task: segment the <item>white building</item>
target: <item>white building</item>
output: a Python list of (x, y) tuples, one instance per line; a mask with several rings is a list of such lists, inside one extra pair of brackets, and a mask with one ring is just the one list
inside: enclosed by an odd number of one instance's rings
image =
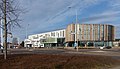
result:
[(63, 43), (65, 38), (65, 29), (61, 29), (63, 30), (59, 30), (48, 32), (37, 34), (28, 36), (28, 37), (29, 38), (24, 40), (25, 44), (25, 47), (43, 47), (52, 46), (56, 46), (63, 45), (60, 43)]

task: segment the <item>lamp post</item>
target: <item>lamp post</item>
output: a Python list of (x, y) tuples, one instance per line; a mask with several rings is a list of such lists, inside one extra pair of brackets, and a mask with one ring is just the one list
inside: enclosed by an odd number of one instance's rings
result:
[[(8, 34), (10, 38), (11, 44), (12, 42), (12, 38), (13, 36), (11, 32), (8, 32)], [(10, 50), (10, 46), (9, 44), (9, 48)]]
[(27, 24), (26, 29), (26, 38), (27, 40), (28, 32), (28, 28), (29, 24)]
[[(26, 32), (25, 39), (27, 39), (28, 35), (28, 28), (29, 24), (27, 24), (26, 28)], [(28, 45), (26, 45), (26, 50), (28, 47)]]
[(76, 20), (75, 25), (75, 29), (74, 33), (71, 33), (75, 35), (74, 44), (75, 49), (77, 46), (77, 52), (78, 50), (78, 41), (77, 37), (78, 39), (77, 34), (78, 36), (77, 29), (77, 25), (78, 21), (77, 10), (76, 11)]
[[(78, 18), (77, 14), (78, 15), (77, 9), (75, 10), (76, 16), (76, 20), (75, 25), (75, 29), (74, 33), (75, 37), (74, 44), (76, 48), (77, 45), (77, 52), (78, 50), (78, 41), (77, 37), (78, 39), (77, 34), (77, 28)], [(68, 7), (70, 9), (73, 7)]]
[(77, 34), (78, 36), (77, 30), (78, 32), (77, 28), (78, 18), (77, 8), (76, 11), (76, 18), (75, 31), (75, 41), (77, 48), (77, 52), (78, 50), (78, 39)]
[[(79, 43), (81, 44), (80, 40), (82, 39), (81, 36), (82, 36), (81, 33), (81, 28), (79, 28)], [(80, 27), (80, 26), (79, 25), (79, 27)]]
[(2, 29), (3, 25), (2, 22), (3, 22), (1, 18), (1, 46), (3, 46), (3, 27)]

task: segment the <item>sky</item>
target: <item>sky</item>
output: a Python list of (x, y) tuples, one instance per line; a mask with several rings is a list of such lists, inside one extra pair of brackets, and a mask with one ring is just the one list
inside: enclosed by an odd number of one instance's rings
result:
[(120, 4), (120, 0), (19, 0), (20, 6), (24, 8), (26, 11), (27, 12), (19, 17), (23, 20), (20, 23), (20, 25), (23, 27), (19, 28), (16, 28), (12, 30), (13, 36), (15, 37), (19, 37), (19, 38), (21, 41), (25, 39), (26, 38), (26, 34), (29, 35), (38, 34), (44, 32), (52, 31), (55, 30), (62, 29), (66, 28), (68, 24), (75, 23), (76, 17), (76, 13), (77, 11), (78, 22), (81, 24), (107, 24), (114, 25), (116, 29), (116, 33), (115, 37), (118, 38), (120, 38)]

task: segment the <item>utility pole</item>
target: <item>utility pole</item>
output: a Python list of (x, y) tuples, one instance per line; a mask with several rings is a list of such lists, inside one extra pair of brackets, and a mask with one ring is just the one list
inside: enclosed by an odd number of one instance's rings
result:
[(2, 26), (3, 28), (3, 23), (2, 22), (3, 22), (1, 18), (1, 45), (2, 47), (3, 45), (3, 29)]
[(27, 25), (26, 28), (26, 33), (25, 37), (27, 40)]
[[(28, 30), (29, 24), (27, 24), (26, 28), (26, 32), (25, 39), (28, 39)], [(26, 50), (28, 47), (28, 45), (26, 45)]]
[[(77, 12), (77, 8), (75, 11), (76, 15), (76, 18), (75, 29), (74, 33), (75, 37), (74, 44), (76, 49), (76, 45), (77, 47), (77, 52), (78, 50), (78, 45), (77, 32), (77, 28), (78, 18), (77, 14), (78, 16)], [(67, 7), (70, 9), (72, 7)]]
[(78, 19), (77, 12), (77, 8), (76, 11), (76, 19), (75, 30), (75, 43), (77, 46), (77, 52), (78, 50), (78, 40), (77, 37), (78, 39), (77, 35), (78, 35), (77, 31), (77, 27)]
[(4, 59), (7, 59), (7, 25), (6, 12), (6, 0), (4, 0), (4, 51), (5, 49), (4, 55)]
[(29, 24), (27, 24), (26, 29), (26, 40), (28, 37), (28, 30)]

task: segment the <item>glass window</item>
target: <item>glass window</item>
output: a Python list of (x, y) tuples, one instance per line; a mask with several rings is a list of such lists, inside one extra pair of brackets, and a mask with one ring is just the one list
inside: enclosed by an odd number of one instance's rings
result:
[(63, 38), (64, 36), (64, 30), (63, 32)]

